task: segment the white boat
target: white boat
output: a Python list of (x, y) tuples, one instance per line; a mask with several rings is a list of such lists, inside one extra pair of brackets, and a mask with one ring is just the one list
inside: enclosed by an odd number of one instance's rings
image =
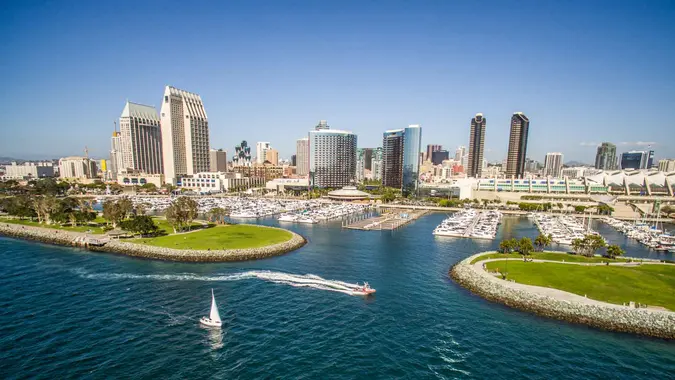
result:
[(364, 282), (364, 286), (359, 286), (357, 282), (357, 287), (353, 288), (351, 291), (351, 295), (369, 296), (369, 295), (373, 294), (377, 291), (376, 290), (370, 287), (368, 283), (369, 282)]
[(222, 323), (216, 303), (214, 294), (212, 288), (212, 300), (210, 312), (209, 317), (204, 316), (200, 320), (201, 324), (209, 327), (213, 327), (220, 328)]

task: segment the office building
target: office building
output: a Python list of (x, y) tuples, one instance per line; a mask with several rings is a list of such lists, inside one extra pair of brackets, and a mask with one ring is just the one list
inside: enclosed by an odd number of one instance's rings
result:
[(264, 163), (266, 155), (267, 150), (272, 148), (271, 147), (269, 142), (257, 142), (256, 145), (256, 164), (260, 164)]
[(97, 177), (98, 169), (95, 161), (87, 157), (72, 156), (59, 159), (59, 176), (63, 179), (92, 179)]
[(486, 126), (486, 120), (481, 113), (477, 113), (471, 121), (470, 131), (468, 165), (466, 172), (469, 177), (480, 178), (482, 174), (484, 155), (485, 134)]
[(264, 163), (262, 164), (256, 164), (249, 166), (239, 166), (233, 167), (233, 171), (237, 173), (241, 173), (243, 176), (248, 177), (263, 178), (267, 181), (277, 178), (283, 177), (284, 173), (284, 167), (278, 165), (274, 165), (270, 163)]
[(416, 192), (419, 182), (420, 155), (421, 151), (421, 138), (422, 130), (419, 125), (410, 125), (404, 129), (404, 146), (403, 169), (403, 194)]
[(382, 180), (383, 164), (383, 149), (380, 147), (373, 149), (371, 161), (371, 175), (373, 180)]
[(401, 189), (403, 182), (403, 169), (404, 137), (404, 130), (402, 129), (384, 131), (383, 135), (382, 156), (382, 180), (383, 186)]
[(111, 179), (115, 180), (117, 177), (117, 173), (124, 169), (123, 157), (122, 152), (122, 147), (121, 134), (116, 129), (116, 122), (115, 125), (115, 130), (112, 135), (111, 139), (110, 162), (110, 169)]
[(122, 168), (129, 170), (129, 169), (150, 174), (163, 174), (162, 149), (160, 119), (155, 108), (150, 106), (134, 103), (127, 101), (119, 120), (120, 130), (120, 137), (122, 161)]
[(296, 174), (299, 176), (305, 176), (309, 174), (309, 138), (303, 138), (296, 141)]
[(292, 155), (291, 156), (291, 166), (296, 167), (297, 165), (297, 156), (298, 155), (294, 154)]
[(456, 149), (454, 158), (456, 162), (457, 161), (461, 162), (463, 158), (466, 154), (466, 147), (464, 146), (460, 146)]
[(433, 151), (431, 155), (431, 159), (430, 159), (433, 165), (441, 165), (443, 161), (449, 160), (449, 152), (446, 150), (436, 150), (438, 151)]
[(210, 164), (210, 172), (227, 172), (227, 153), (222, 149), (210, 149), (209, 153), (211, 158), (209, 160)]
[(548, 176), (556, 178), (560, 178), (562, 168), (563, 160), (563, 154), (558, 152), (554, 153), (547, 153), (545, 158), (544, 165), (544, 176)]
[(665, 160), (660, 160), (658, 164), (658, 170), (664, 172), (671, 172), (675, 171), (675, 159), (663, 159)]
[(626, 152), (621, 154), (621, 169), (623, 170), (634, 169), (632, 170), (644, 169), (650, 169), (653, 162), (654, 151), (649, 151), (632, 151)]
[(363, 148), (364, 150), (365, 158), (364, 156), (365, 164), (365, 169), (371, 171), (372, 169), (372, 158), (374, 149), (372, 148)]
[(529, 119), (521, 112), (515, 112), (511, 119), (510, 134), (507, 158), (506, 174), (507, 178), (513, 177), (518, 178), (522, 178), (525, 170), (525, 161), (527, 150), (527, 143), (529, 131)]
[[(309, 169), (310, 183), (314, 186), (322, 188), (334, 188), (347, 186), (355, 181), (356, 171), (356, 158), (357, 136), (351, 132), (340, 130), (330, 130), (326, 124), (326, 128), (317, 129), (309, 132)], [(325, 121), (319, 124), (325, 124)]]
[(617, 162), (616, 147), (614, 144), (607, 142), (603, 142), (597, 149), (595, 161), (595, 168), (603, 170), (617, 170)]
[(163, 163), (165, 179), (168, 183), (175, 184), (177, 178), (201, 172), (206, 172), (210, 169), (209, 156), (210, 147), (208, 118), (201, 98), (198, 94), (192, 93), (166, 85), (161, 110), (161, 127)]
[(273, 165), (278, 165), (279, 163), (278, 152), (276, 149), (270, 148), (266, 150), (265, 149), (264, 162), (268, 162), (272, 164)]
[(250, 166), (252, 165), (250, 149), (248, 145), (247, 141), (243, 140), (239, 145), (235, 146), (235, 152), (232, 158), (233, 166)]
[(442, 145), (427, 145), (426, 150), (426, 152), (423, 158), (423, 161), (430, 161), (432, 160), (433, 152), (442, 150)]
[(3, 177), (3, 179), (24, 180), (51, 177), (55, 176), (53, 162), (27, 162), (18, 166), (16, 162), (12, 162), (11, 165), (4, 166), (5, 170)]
[(360, 148), (358, 149), (357, 150), (357, 157), (356, 176), (356, 180), (358, 183), (363, 182), (366, 178), (366, 170), (365, 166), (366, 160), (366, 152), (364, 148)]

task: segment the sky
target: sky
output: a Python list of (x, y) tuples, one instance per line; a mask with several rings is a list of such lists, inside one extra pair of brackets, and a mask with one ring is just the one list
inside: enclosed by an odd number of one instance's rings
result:
[(501, 161), (506, 155), (511, 114), (520, 110), (530, 118), (528, 156), (542, 162), (547, 152), (563, 152), (565, 162), (572, 160), (593, 163), (596, 144), (605, 141), (616, 143), (620, 152), (652, 146), (658, 158), (675, 158), (675, 1), (346, 1), (216, 1), (212, 2), (136, 1), (23, 1), (7, 2), (0, 11), (0, 29), (4, 50), (0, 60), (0, 73), (4, 87), (0, 94), (0, 156), (34, 158), (82, 155), (86, 145), (92, 157), (107, 157), (114, 120), (118, 120), (127, 100), (159, 107), (166, 84), (200, 94), (208, 114), (211, 145), (231, 152), (240, 141), (269, 141), (285, 158), (295, 153), (295, 142), (324, 118), (332, 128), (356, 132), (359, 147), (381, 146), (383, 131), (420, 123), (423, 144), (440, 144), (452, 152), (460, 145), (467, 145), (471, 118), (480, 111), (487, 119), (485, 155), (489, 161)]

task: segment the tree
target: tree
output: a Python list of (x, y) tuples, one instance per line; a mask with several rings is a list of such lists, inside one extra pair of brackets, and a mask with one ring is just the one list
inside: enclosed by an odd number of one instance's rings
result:
[(133, 210), (134, 215), (145, 215), (146, 213), (147, 207), (149, 206), (147, 203), (141, 202), (134, 205)]
[(133, 210), (133, 202), (127, 197), (122, 197), (117, 200), (117, 203), (120, 210), (119, 210), (122, 215), (122, 220), (127, 218), (127, 216), (131, 214)]
[(582, 205), (578, 205), (574, 206), (575, 213), (584, 213), (587, 207)]
[(576, 238), (572, 240), (572, 244), (571, 245), (574, 252), (578, 254), (583, 254), (585, 247), (583, 239), (577, 238)]
[(119, 202), (111, 199), (106, 199), (103, 204), (103, 211), (102, 216), (112, 224), (113, 228), (116, 228), (119, 223), (125, 218), (125, 214), (123, 211)]
[(223, 224), (224, 222), (224, 217), (229, 216), (230, 212), (229, 208), (223, 208), (217, 207), (212, 209), (208, 212), (208, 214), (209, 220), (216, 223), (217, 224)]
[(527, 237), (522, 237), (518, 243), (518, 251), (523, 255), (529, 255), (534, 251), (534, 247), (531, 239)]
[(594, 255), (600, 249), (606, 246), (604, 239), (598, 235), (587, 235), (582, 239), (577, 238), (572, 241), (572, 247), (575, 252), (582, 255), (590, 257)]
[(167, 222), (171, 225), (174, 230), (174, 233), (185, 228), (185, 226), (190, 227), (193, 221), (198, 215), (198, 207), (197, 203), (194, 199), (187, 197), (179, 197), (166, 209), (166, 216)]
[(150, 193), (154, 193), (158, 191), (158, 190), (157, 186), (153, 183), (144, 183), (140, 188), (145, 192)]
[(159, 229), (150, 216), (142, 215), (137, 215), (130, 219), (126, 220), (121, 223), (121, 227), (125, 230), (142, 236), (153, 235), (158, 233)]
[(518, 242), (514, 237), (513, 239), (503, 240), (500, 244), (500, 251), (503, 253), (510, 253), (517, 249), (518, 243)]
[(625, 252), (620, 246), (616, 245), (609, 245), (607, 248), (605, 256), (612, 259), (616, 258), (617, 256), (621, 256), (625, 254)]
[(552, 235), (547, 235), (539, 234), (535, 240), (533, 244), (537, 247), (537, 251), (544, 251), (544, 249), (552, 244)]

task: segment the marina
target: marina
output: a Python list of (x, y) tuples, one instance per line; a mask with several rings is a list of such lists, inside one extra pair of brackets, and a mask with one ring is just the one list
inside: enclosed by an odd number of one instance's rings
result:
[(277, 218), (281, 222), (290, 222), (310, 224), (315, 224), (324, 221), (347, 217), (356, 214), (361, 214), (369, 210), (370, 205), (366, 204), (339, 203), (325, 202), (309, 202), (305, 208), (297, 209), (282, 214)]
[(369, 231), (395, 230), (402, 227), (426, 214), (427, 210), (400, 210), (396, 212), (390, 212), (379, 215), (374, 215), (369, 217), (364, 215), (353, 220), (348, 220), (342, 223), (342, 228)]
[(591, 223), (590, 218), (587, 222), (583, 219), (567, 215), (556, 215), (540, 213), (532, 213), (527, 215), (534, 223), (542, 234), (551, 236), (553, 242), (557, 244), (566, 245), (572, 245), (574, 239), (582, 239), (587, 235), (600, 235), (599, 233), (591, 229)]
[(643, 221), (627, 222), (612, 218), (603, 219), (603, 221), (618, 231), (624, 234), (628, 238), (636, 240), (643, 245), (656, 251), (665, 252), (675, 252), (675, 236), (661, 226), (656, 221), (653, 225)]
[(501, 212), (494, 210), (481, 211), (474, 209), (465, 209), (457, 212), (441, 222), (433, 231), (433, 235), (468, 238), (485, 239), (494, 239), (496, 235), (498, 227), (501, 222), (502, 216)]

